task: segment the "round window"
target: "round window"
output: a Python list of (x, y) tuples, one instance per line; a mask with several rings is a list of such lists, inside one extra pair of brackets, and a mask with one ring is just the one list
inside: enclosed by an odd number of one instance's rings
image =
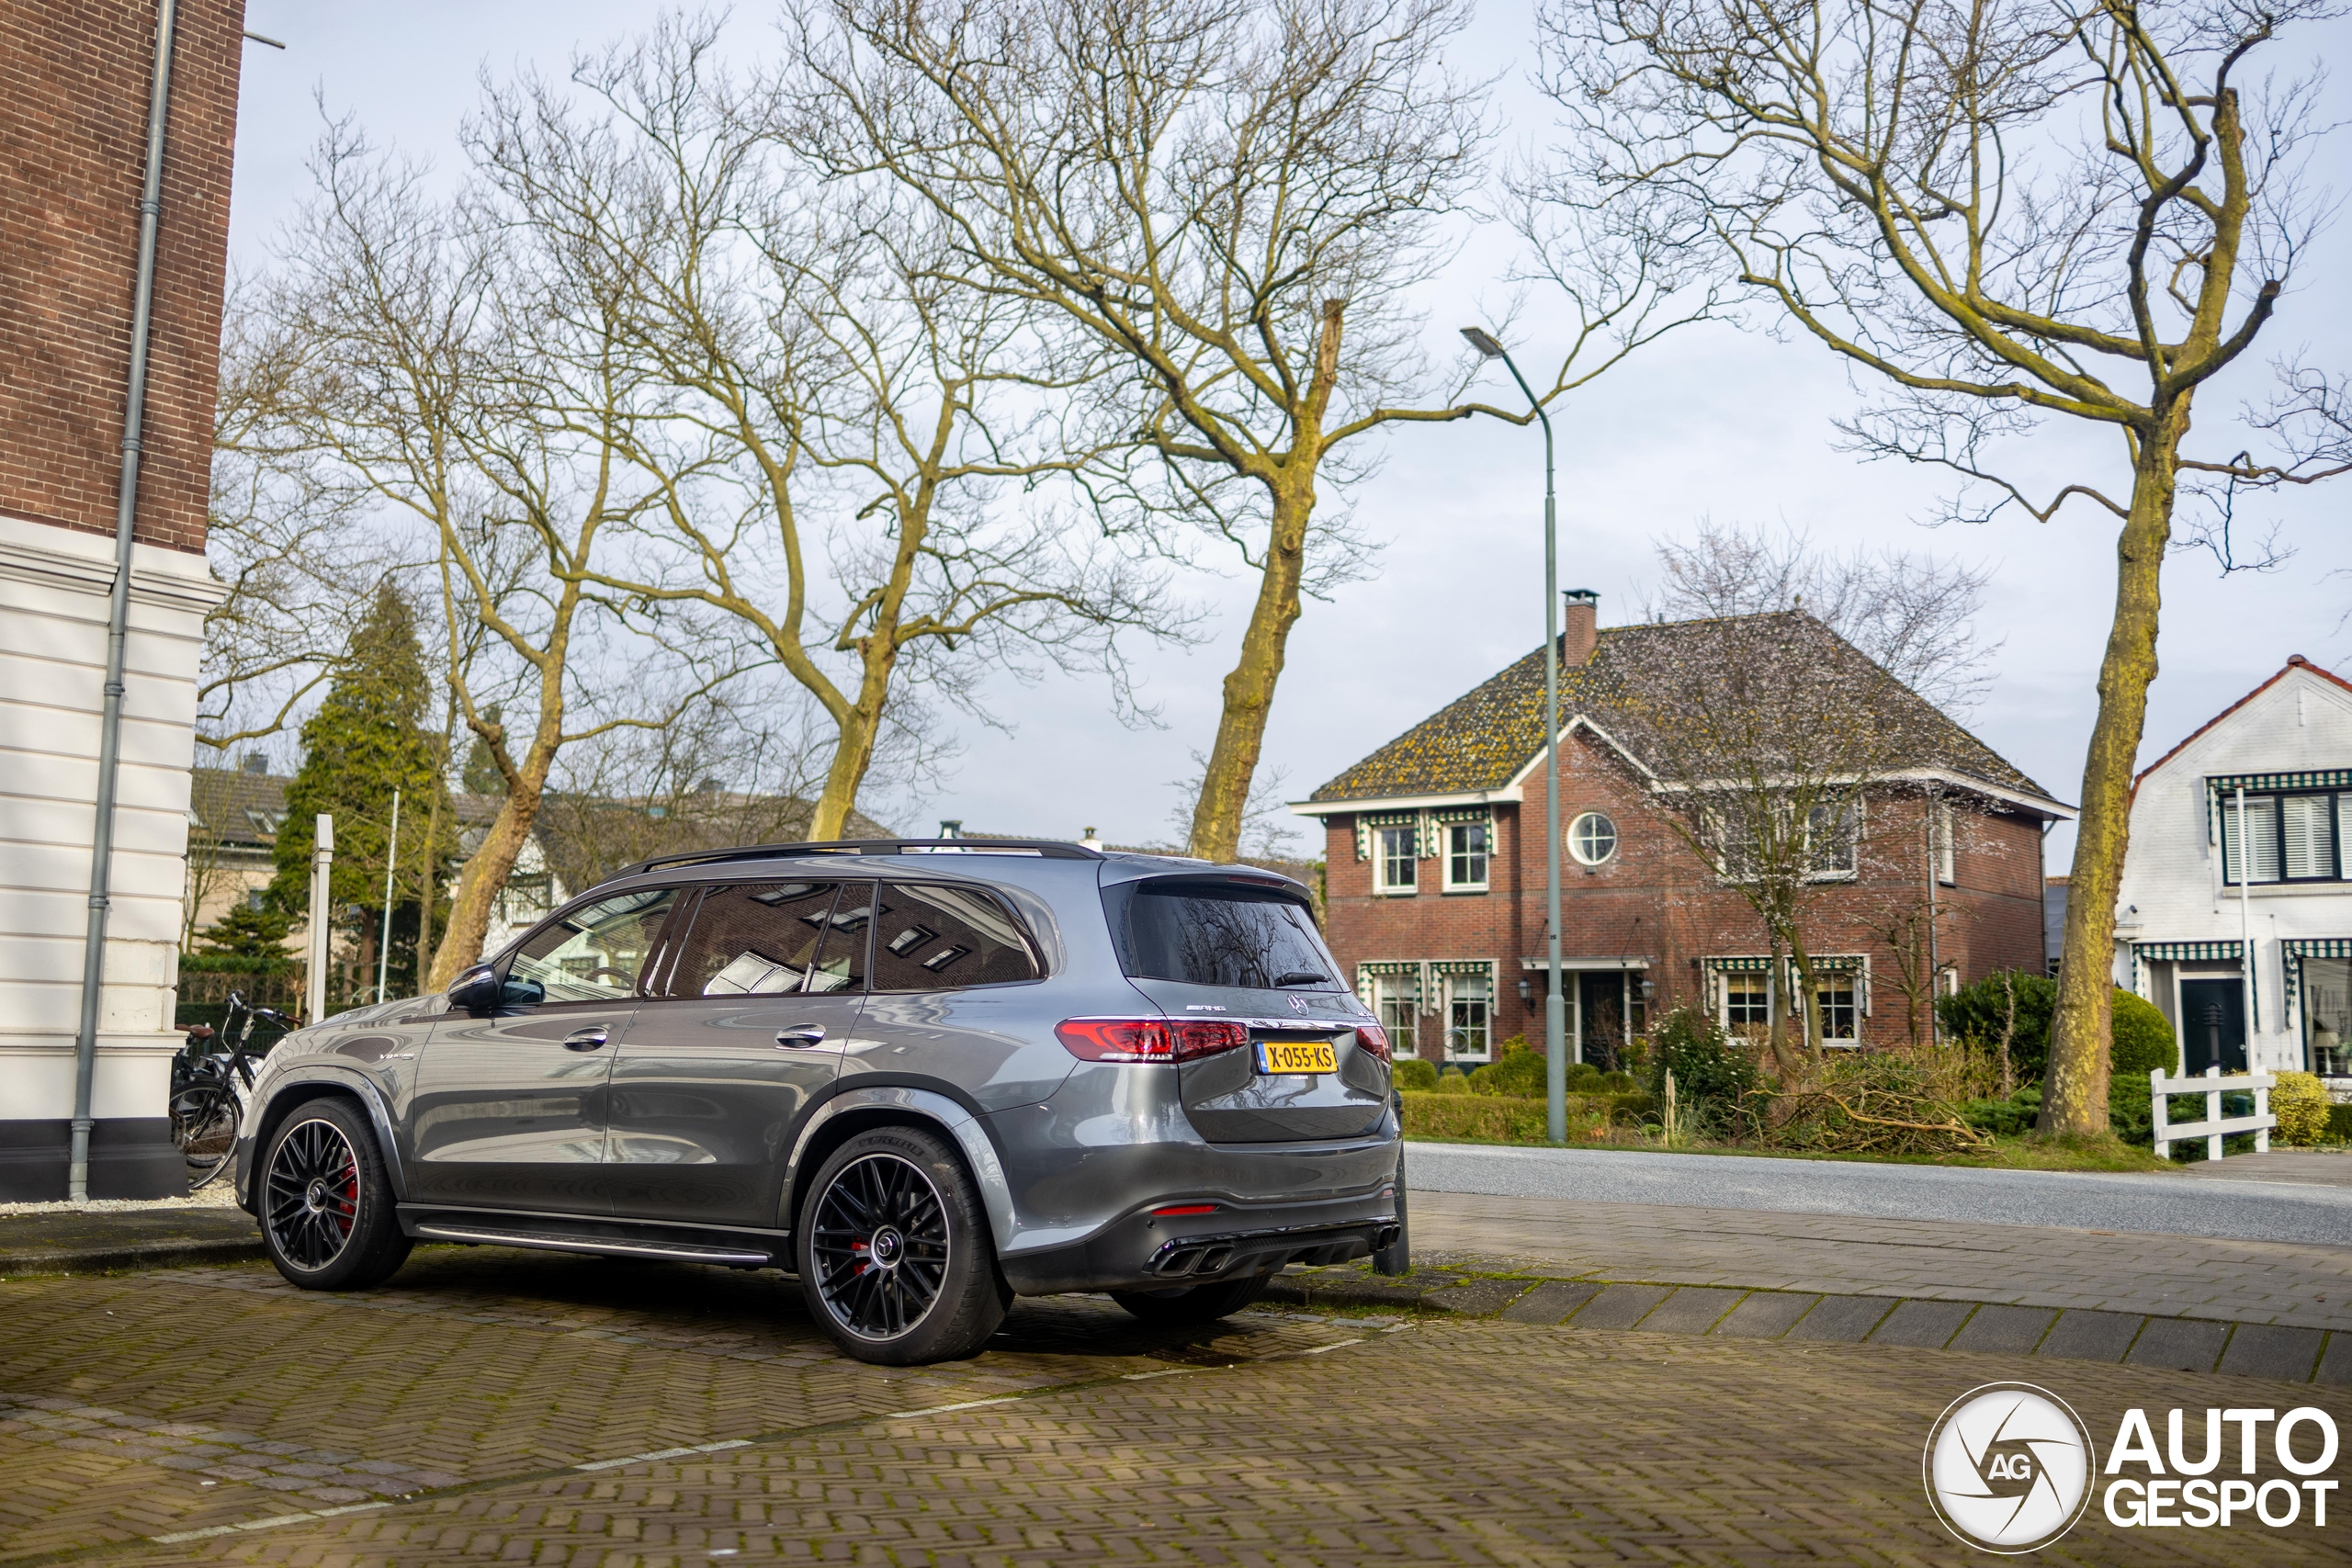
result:
[(1601, 813), (1589, 812), (1576, 818), (1569, 829), (1568, 845), (1573, 857), (1583, 864), (1596, 865), (1610, 860), (1617, 847), (1618, 838), (1617, 830), (1611, 819)]

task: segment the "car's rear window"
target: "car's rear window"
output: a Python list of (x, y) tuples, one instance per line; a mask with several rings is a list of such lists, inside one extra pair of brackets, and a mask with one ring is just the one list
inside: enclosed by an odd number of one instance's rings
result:
[(1294, 897), (1272, 889), (1189, 882), (1170, 885), (1143, 884), (1127, 903), (1124, 945), (1127, 972), (1133, 976), (1212, 986), (1263, 988), (1336, 989), (1339, 986), (1336, 968), (1320, 942), (1307, 909)]

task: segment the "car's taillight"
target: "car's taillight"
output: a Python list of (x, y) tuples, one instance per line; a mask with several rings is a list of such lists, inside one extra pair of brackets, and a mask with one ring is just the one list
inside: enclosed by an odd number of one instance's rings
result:
[(1058, 1039), (1072, 1055), (1082, 1060), (1142, 1063), (1177, 1063), (1247, 1045), (1248, 1031), (1242, 1024), (1231, 1021), (1187, 1019), (1080, 1018), (1065, 1021), (1056, 1027)]
[(1364, 1024), (1357, 1027), (1356, 1037), (1358, 1048), (1384, 1061), (1390, 1059), (1390, 1045), (1384, 1028), (1377, 1024)]

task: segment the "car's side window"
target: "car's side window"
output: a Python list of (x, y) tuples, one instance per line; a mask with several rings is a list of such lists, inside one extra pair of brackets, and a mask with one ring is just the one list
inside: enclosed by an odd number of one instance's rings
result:
[(726, 886), (705, 891), (665, 988), (673, 998), (808, 994), (849, 990), (861, 979), (842, 955), (843, 939), (834, 933), (841, 884), (797, 882)]
[(639, 890), (577, 908), (552, 920), (526, 939), (510, 964), (506, 979), (506, 1006), (527, 1006), (541, 1003), (616, 1001), (632, 998), (680, 893), (674, 886)]
[(1001, 901), (984, 891), (959, 886), (883, 883), (874, 921), (873, 989), (878, 992), (928, 991), (1037, 979), (1042, 969), (1024, 930)]

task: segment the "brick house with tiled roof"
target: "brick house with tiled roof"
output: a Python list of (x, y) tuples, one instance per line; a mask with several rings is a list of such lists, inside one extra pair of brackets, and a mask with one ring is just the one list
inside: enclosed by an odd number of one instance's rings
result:
[[(1544, 658), (1540, 648), (1339, 774), (1291, 809), (1321, 819), (1326, 832), (1328, 933), (1336, 956), (1408, 1053), (1434, 1060), (1485, 1061), (1501, 1040), (1519, 1034), (1541, 1044), (1545, 992)], [(2002, 968), (2041, 968), (2042, 834), (2072, 812), (1971, 733), (1886, 674), (1813, 618), (1792, 611), (1752, 621), (1764, 641), (1796, 660), (1840, 661), (1854, 689), (1870, 692), (1872, 721), (1898, 739), (1898, 764), (1873, 777), (1854, 831), (1871, 850), (1825, 874), (1806, 920), (1825, 1038), (1858, 1043), (1906, 1035), (1928, 994)], [(1759, 1026), (1785, 1014), (1792, 978), (1773, 976), (1761, 923), (1746, 900), (1678, 834), (1657, 801), (1657, 772), (1627, 750), (1625, 716), (1676, 657), (1689, 657), (1700, 622), (1599, 626), (1592, 595), (1570, 594), (1561, 647), (1563, 952), (1570, 1038), (1579, 1059), (1608, 1059), (1626, 1032), (1673, 1004), (1700, 1004), (1731, 1028)], [(1892, 951), (1884, 926), (1906, 902), (1932, 910), (1933, 956)]]

